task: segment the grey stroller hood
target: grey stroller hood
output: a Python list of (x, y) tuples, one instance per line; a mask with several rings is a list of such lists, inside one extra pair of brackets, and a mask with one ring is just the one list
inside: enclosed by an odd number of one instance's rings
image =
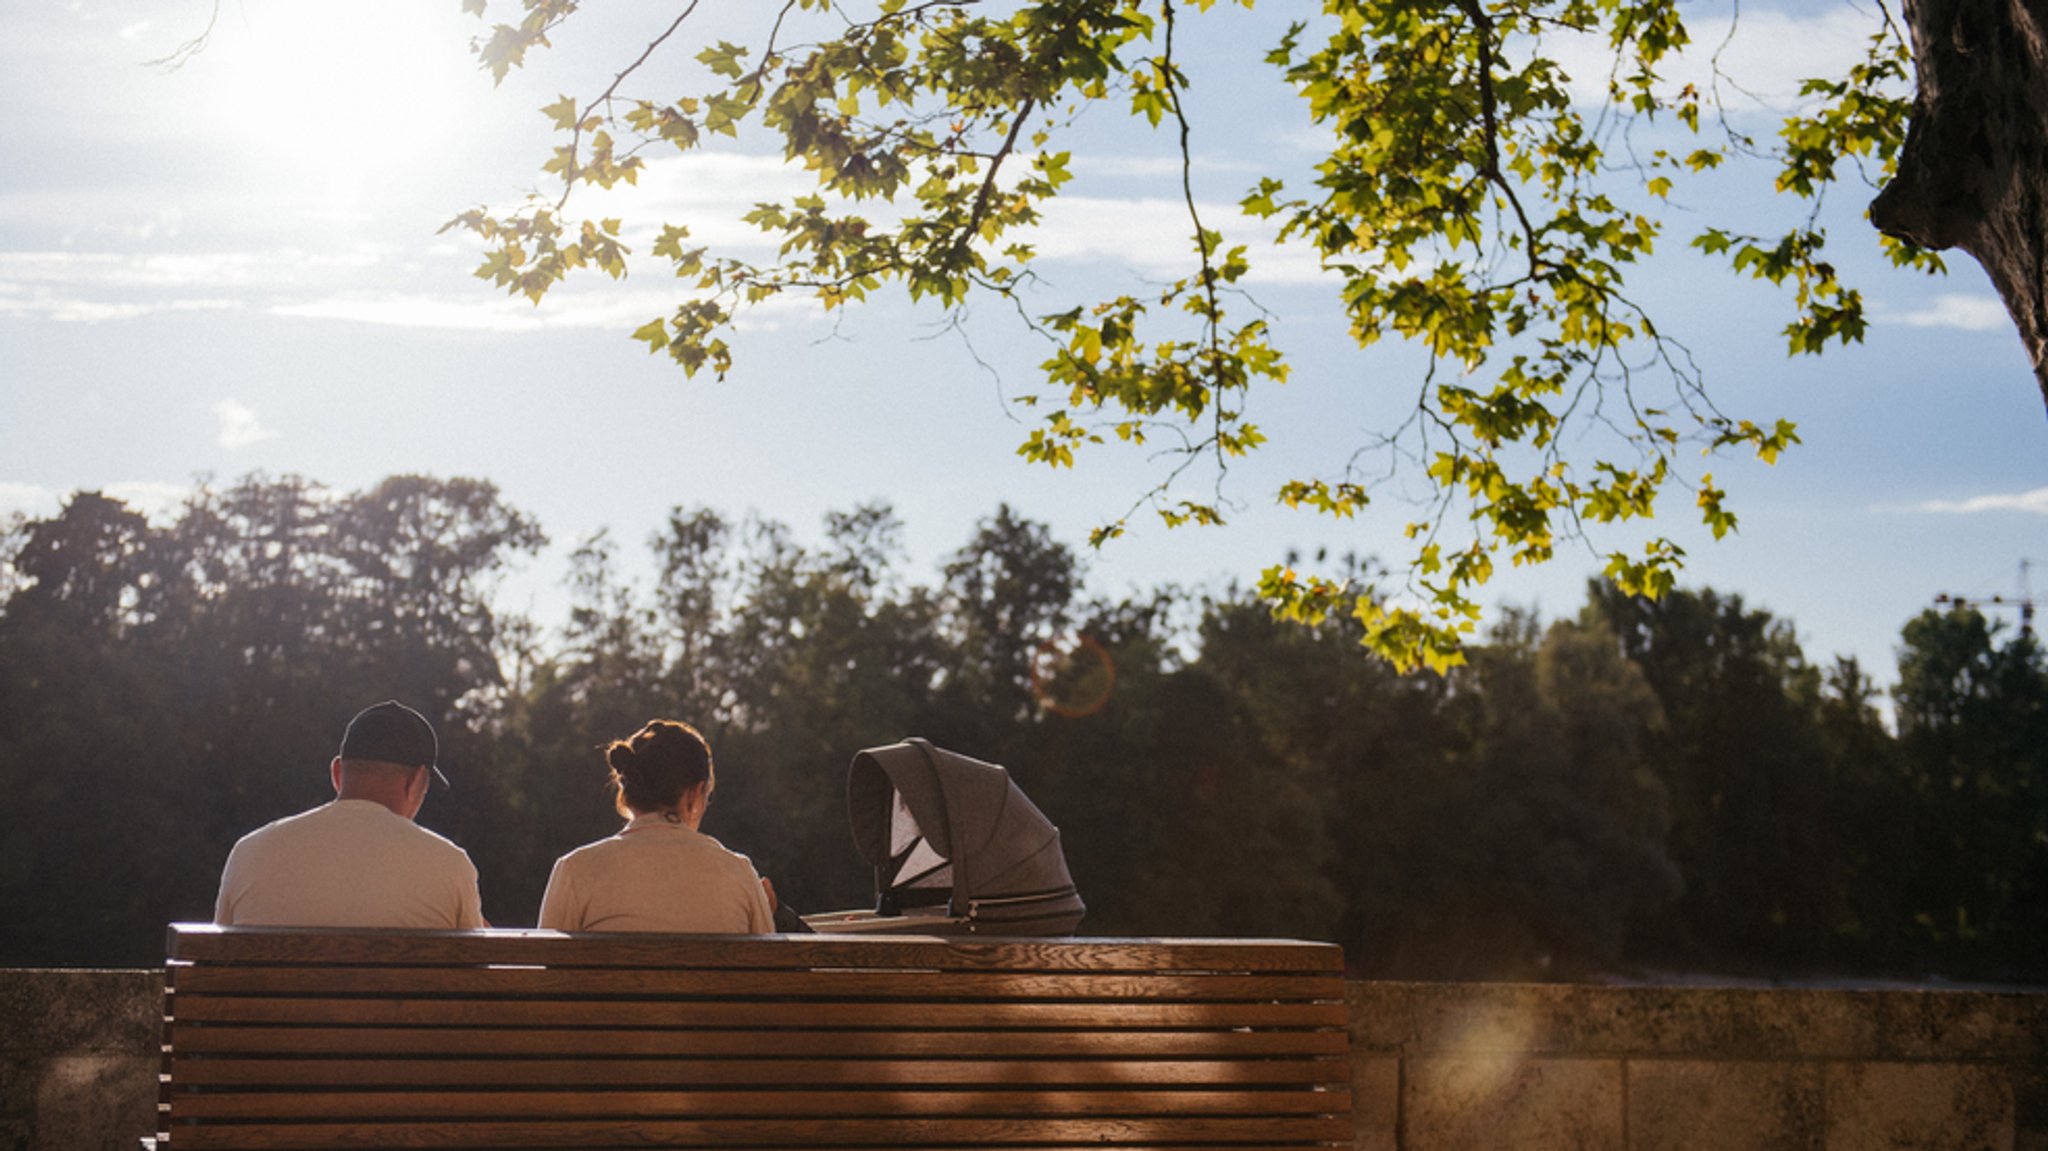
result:
[(859, 751), (853, 759), (848, 776), (849, 813), (856, 846), (876, 872), (877, 915), (948, 915), (965, 921), (965, 929), (1053, 935), (1071, 933), (1085, 911), (1064, 859), (1058, 830), (1020, 790), (1003, 767), (935, 747), (924, 739)]

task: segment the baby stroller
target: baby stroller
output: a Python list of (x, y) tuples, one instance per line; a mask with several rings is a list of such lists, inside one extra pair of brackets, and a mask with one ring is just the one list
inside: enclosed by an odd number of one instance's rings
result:
[(986, 934), (1051, 936), (1071, 934), (1085, 912), (1061, 851), (1059, 832), (1017, 786), (1003, 767), (934, 747), (928, 740), (915, 738), (857, 753), (848, 770), (848, 801), (855, 846), (875, 870), (875, 910), (829, 912), (803, 917), (814, 931), (907, 934)]

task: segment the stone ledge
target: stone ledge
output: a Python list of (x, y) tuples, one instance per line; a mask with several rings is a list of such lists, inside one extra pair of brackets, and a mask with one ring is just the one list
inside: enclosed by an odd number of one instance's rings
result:
[(1519, 984), (1435, 984), (1363, 982), (1347, 985), (1353, 1045), (1364, 1052), (1412, 1056), (1522, 1053), (1549, 1056), (1754, 1060), (1911, 1060), (2029, 1062), (2048, 1058), (2048, 996), (2037, 993), (1961, 991), (1623, 987)]
[(0, 1053), (103, 1053), (131, 1055), (154, 1052), (161, 1032), (163, 973), (154, 970), (8, 969), (0, 973)]

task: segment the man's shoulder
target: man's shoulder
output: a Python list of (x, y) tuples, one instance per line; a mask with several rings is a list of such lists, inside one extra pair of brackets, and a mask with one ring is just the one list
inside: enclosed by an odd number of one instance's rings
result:
[(262, 843), (269, 840), (286, 838), (305, 833), (317, 827), (329, 814), (334, 805), (329, 803), (271, 821), (244, 834), (235, 845), (237, 849)]
[(359, 800), (338, 800), (274, 821), (244, 835), (236, 844), (236, 850), (259, 848), (265, 844), (298, 841), (349, 841), (403, 843), (430, 854), (441, 854), (468, 860), (467, 852), (451, 840), (378, 804)]
[(452, 840), (416, 822), (385, 809), (381, 811), (382, 819), (372, 816), (365, 822), (373, 822), (376, 835), (407, 843), (424, 855), (459, 859), (466, 864), (470, 861), (467, 852)]

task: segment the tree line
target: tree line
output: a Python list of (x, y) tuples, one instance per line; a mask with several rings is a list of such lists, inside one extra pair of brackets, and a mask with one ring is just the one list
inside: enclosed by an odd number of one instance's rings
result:
[(832, 513), (814, 543), (775, 522), (678, 507), (646, 543), (651, 579), (628, 578), (628, 545), (599, 533), (572, 552), (567, 623), (548, 630), (496, 602), (500, 574), (545, 545), (542, 527), (481, 480), (400, 476), (345, 494), (301, 478), (253, 476), (199, 490), (162, 525), (95, 491), (0, 533), (0, 935), (0, 964), (153, 965), (166, 921), (209, 918), (221, 861), (239, 834), (329, 797), (324, 766), (355, 709), (394, 694), (435, 718), (454, 791), (433, 795), (421, 819), (470, 850), (492, 923), (530, 925), (554, 858), (616, 829), (597, 746), (658, 715), (696, 722), (713, 744), (721, 780), (705, 829), (747, 854), (801, 910), (866, 906), (875, 892), (848, 833), (843, 774), (853, 751), (914, 735), (1007, 767), (1060, 828), (1093, 934), (1286, 935), (1338, 940), (1361, 975), (1430, 978), (1566, 978), (1643, 969), (2040, 979), (2048, 969), (2048, 663), (2032, 636), (2005, 632), (1974, 611), (1925, 612), (1904, 625), (1889, 725), (1878, 686), (1853, 660), (1809, 661), (1790, 622), (1710, 590), (1675, 590), (1652, 602), (1594, 583), (1576, 618), (1547, 621), (1513, 611), (1449, 674), (1399, 673), (1360, 652), (1357, 622), (1282, 623), (1248, 590), (1164, 588), (1112, 598), (1087, 589), (1072, 549), (1005, 506), (986, 517), (929, 581), (907, 572), (899, 520), (879, 504)]

